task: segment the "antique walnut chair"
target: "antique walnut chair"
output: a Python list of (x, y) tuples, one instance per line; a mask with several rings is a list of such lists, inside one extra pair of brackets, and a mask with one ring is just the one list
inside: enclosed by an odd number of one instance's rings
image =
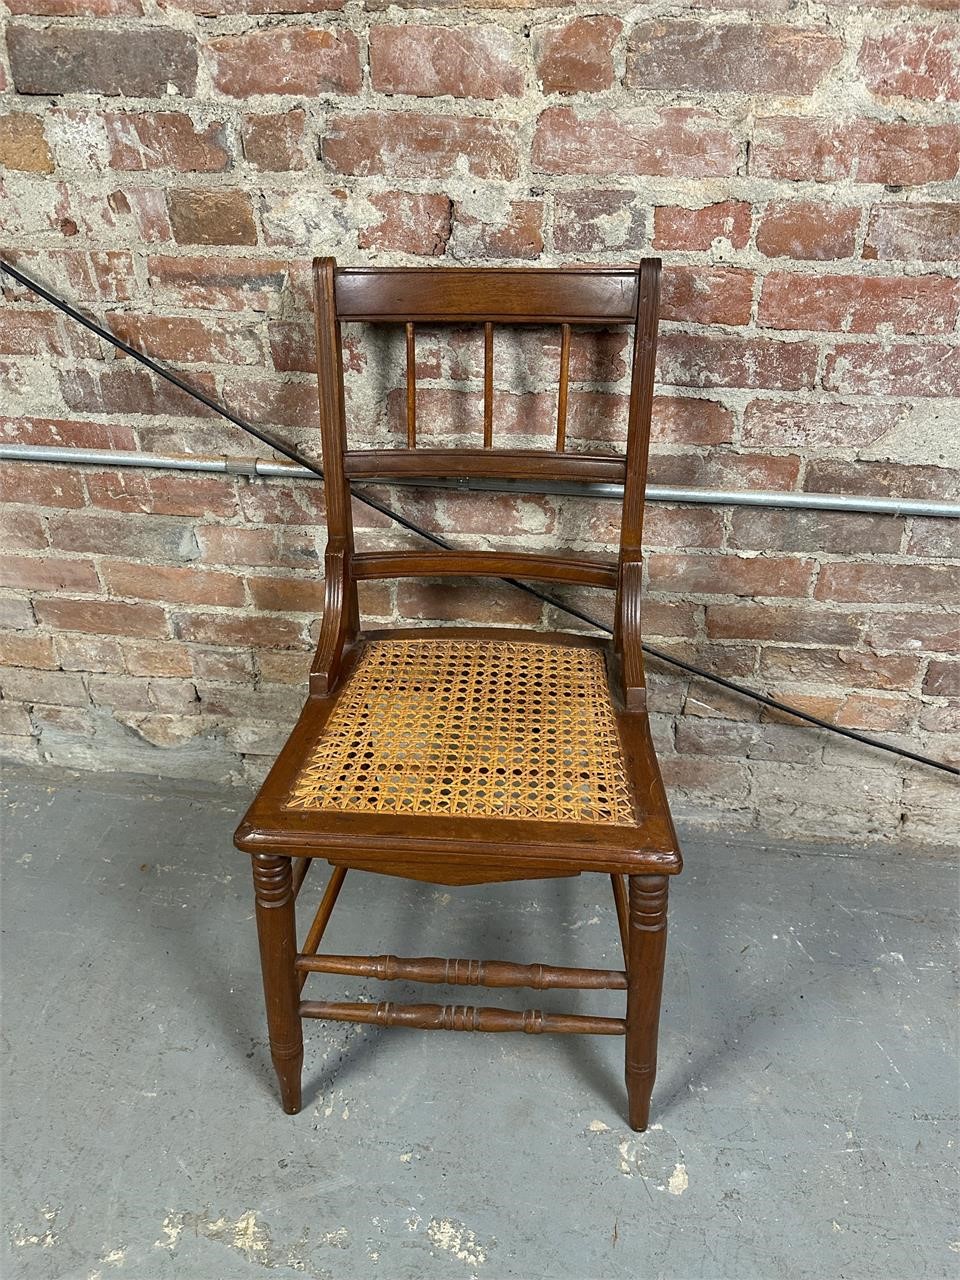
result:
[[(681, 858), (649, 731), (641, 644), (641, 532), (655, 364), (660, 263), (648, 258), (638, 268), (504, 269), (338, 269), (332, 258), (314, 262), (319, 389), (328, 532), (323, 622), (303, 713), (235, 835), (236, 847), (252, 855), (257, 922), (271, 1051), (286, 1112), (300, 1110), (304, 1017), (436, 1030), (625, 1035), (629, 1124), (645, 1129), (654, 1079), (665, 946), (668, 877), (681, 871)], [(601, 872), (611, 876), (626, 969), (600, 970), (483, 960), (318, 954), (318, 947), (348, 868), (454, 886)], [(468, 551), (355, 552), (351, 518), (350, 481), (397, 476), (624, 482), (620, 552), (617, 561), (585, 556)], [(356, 583), (367, 579), (473, 574), (593, 585), (616, 592), (616, 625), (612, 643), (577, 635), (485, 627), (360, 631)], [(484, 414), (482, 448), (417, 448), (414, 326), (418, 324), (484, 326)], [(493, 447), (493, 324), (561, 327), (556, 448), (508, 450)], [(406, 326), (407, 448), (357, 452), (347, 446), (340, 325), (345, 321)], [(633, 325), (634, 341), (625, 456), (565, 451), (571, 326)], [(311, 972), (473, 986), (626, 990), (625, 1019), (472, 1006), (301, 1000), (301, 988)], [(313, 858), (326, 859), (334, 868), (314, 922), (298, 951), (294, 901)]]

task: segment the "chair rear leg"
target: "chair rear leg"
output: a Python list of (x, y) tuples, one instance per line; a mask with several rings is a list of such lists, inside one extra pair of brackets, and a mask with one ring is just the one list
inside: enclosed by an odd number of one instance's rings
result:
[(653, 875), (629, 876), (628, 944), (627, 973), (626, 1081), (628, 1100), (628, 1119), (631, 1129), (645, 1131), (649, 1120), (650, 1101), (656, 1073), (658, 1031), (666, 942), (668, 877)]
[(257, 923), (271, 1054), (279, 1082), (283, 1108), (289, 1114), (295, 1114), (301, 1110), (301, 1078), (303, 1058), (302, 1024), (299, 1014), (299, 989), (294, 966), (297, 952), (295, 912), (291, 858), (255, 854), (252, 859)]

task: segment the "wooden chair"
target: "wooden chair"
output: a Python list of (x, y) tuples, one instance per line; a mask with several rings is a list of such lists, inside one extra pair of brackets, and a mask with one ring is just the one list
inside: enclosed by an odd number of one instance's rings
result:
[[(660, 263), (646, 258), (638, 268), (504, 269), (341, 268), (328, 257), (314, 262), (319, 388), (328, 531), (322, 627), (303, 713), (235, 835), (236, 847), (252, 855), (257, 920), (271, 1052), (286, 1112), (300, 1110), (303, 1017), (435, 1030), (625, 1035), (629, 1125), (645, 1129), (654, 1079), (665, 945), (668, 877), (681, 871), (681, 858), (649, 731), (641, 650), (641, 532), (655, 364)], [(611, 875), (626, 969), (600, 970), (483, 960), (316, 954), (348, 868), (452, 886), (605, 872)], [(512, 477), (625, 483), (619, 559), (476, 551), (355, 552), (349, 482), (367, 477)], [(402, 576), (475, 574), (587, 584), (616, 592), (616, 622), (613, 642), (567, 634), (482, 627), (360, 631), (357, 582)], [(485, 362), (482, 448), (417, 449), (415, 325), (483, 325)], [(552, 451), (493, 448), (493, 325), (560, 325), (561, 341), (556, 446)], [(571, 326), (635, 326), (626, 456), (565, 452)], [(347, 447), (340, 325), (346, 321), (406, 326), (407, 448), (357, 452)], [(474, 986), (626, 990), (625, 1019), (470, 1006), (300, 1000), (303, 984), (311, 972)], [(301, 950), (296, 944), (295, 899), (313, 858), (330, 862), (333, 873)]]

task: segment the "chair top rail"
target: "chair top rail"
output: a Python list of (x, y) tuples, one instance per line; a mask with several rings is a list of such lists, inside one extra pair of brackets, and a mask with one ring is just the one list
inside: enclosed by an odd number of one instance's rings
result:
[(440, 448), (349, 450), (344, 453), (344, 473), (350, 480), (386, 478), (469, 478), (525, 480), (552, 480), (624, 484), (627, 463), (622, 455), (559, 453), (547, 450)]
[(343, 322), (402, 323), (476, 323), (608, 325), (635, 321), (639, 268), (597, 266), (556, 269), (388, 268), (337, 268), (335, 282), (337, 316)]

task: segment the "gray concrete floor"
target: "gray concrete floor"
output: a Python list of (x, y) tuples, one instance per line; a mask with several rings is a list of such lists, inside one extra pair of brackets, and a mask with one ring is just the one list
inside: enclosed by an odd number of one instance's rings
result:
[[(282, 1278), (648, 1277), (760, 1280), (777, 1277), (891, 1280), (956, 1276), (960, 1255), (956, 1197), (958, 1071), (953, 1034), (956, 870), (941, 860), (855, 849), (766, 846), (743, 837), (686, 831), (687, 871), (675, 885), (653, 1128), (636, 1136), (623, 1123), (622, 1041), (602, 1038), (444, 1035), (308, 1023), (305, 1110), (293, 1119), (280, 1112), (266, 1050), (248, 868), (229, 840), (244, 794), (138, 778), (8, 770), (3, 838), (3, 1277), (31, 1280), (246, 1280), (269, 1272)], [(330, 948), (618, 965), (618, 941), (607, 879), (599, 877), (458, 891), (353, 874), (328, 934)], [(546, 1007), (618, 1011), (618, 993), (502, 993)], [(383, 986), (312, 976), (309, 988), (345, 996)], [(314, 903), (324, 880), (318, 866), (303, 895)], [(395, 983), (396, 999), (417, 998)]]

